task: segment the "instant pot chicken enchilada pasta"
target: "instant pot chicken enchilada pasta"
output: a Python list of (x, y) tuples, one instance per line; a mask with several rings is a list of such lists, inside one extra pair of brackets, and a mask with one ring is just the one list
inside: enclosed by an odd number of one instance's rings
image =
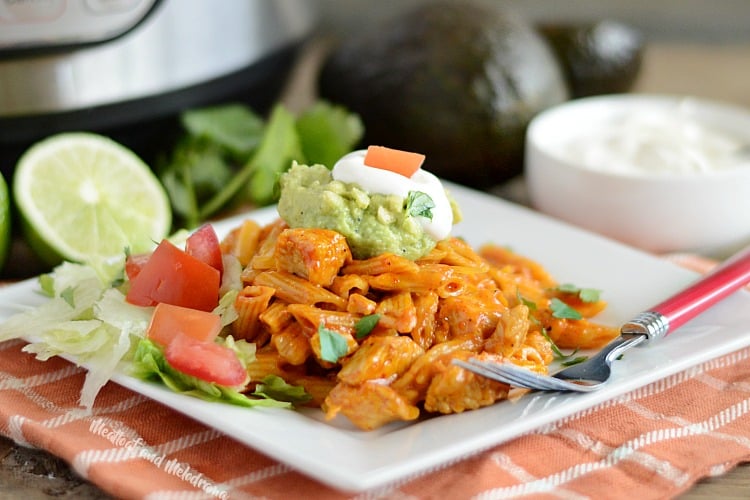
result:
[(543, 373), (563, 349), (597, 349), (618, 334), (618, 329), (591, 321), (606, 306), (595, 291), (557, 283), (540, 264), (493, 243), (477, 249), (449, 233), (461, 214), (438, 178), (420, 168), (425, 156), (377, 146), (345, 155), (334, 167), (294, 165), (282, 176), (277, 220), (263, 225), (249, 218), (219, 239), (211, 224), (200, 227), (181, 241), (165, 239), (146, 255), (126, 255), (112, 277), (83, 264), (65, 263), (38, 281), (50, 301), (9, 318), (0, 327), (0, 340), (23, 338), (29, 342), (23, 349), (43, 360), (63, 353), (88, 368), (81, 392), (81, 405), (92, 408), (97, 392), (123, 365), (132, 376), (162, 384), (174, 391), (207, 400), (246, 406), (319, 406), (328, 419), (344, 418), (360, 429), (371, 430), (396, 421), (412, 421), (424, 415), (455, 413), (491, 405), (510, 396), (511, 387), (467, 371), (452, 362), (472, 358), (514, 363)]
[[(235, 302), (239, 317), (231, 326), (232, 335), (256, 344), (255, 361), (247, 366), (251, 384), (273, 373), (291, 384), (302, 386), (312, 397), (310, 404), (321, 407), (329, 420), (340, 414), (365, 431), (391, 422), (417, 419), (421, 413), (455, 413), (490, 405), (508, 397), (510, 386), (481, 377), (452, 364), (452, 359), (478, 358), (515, 363), (543, 373), (555, 356), (555, 348), (596, 349), (618, 334), (616, 329), (589, 321), (606, 306), (597, 296), (589, 297), (573, 286), (559, 286), (542, 266), (501, 246), (487, 245), (475, 251), (463, 240), (444, 234), (419, 256), (410, 260), (397, 244), (386, 252), (372, 252), (362, 240), (375, 237), (381, 247), (391, 234), (345, 236), (336, 229), (350, 230), (349, 224), (326, 214), (326, 210), (359, 223), (368, 215), (345, 204), (369, 207), (370, 203), (359, 200), (362, 182), (337, 187), (335, 172), (319, 171), (315, 180), (302, 183), (314, 194), (314, 203), (299, 203), (298, 191), (295, 199), (285, 199), (283, 182), (279, 211), (282, 217), (297, 209), (306, 219), (296, 228), (283, 218), (263, 227), (249, 219), (222, 240), (223, 253), (235, 256), (242, 266), (242, 289)], [(287, 176), (309, 176), (311, 167), (295, 165)], [(395, 195), (397, 207), (407, 206), (411, 191), (404, 196)], [(375, 209), (387, 222), (399, 219)], [(360, 151), (361, 169), (377, 169), (367, 165)], [(430, 218), (427, 211), (416, 217)], [(326, 209), (328, 195), (334, 199)]]

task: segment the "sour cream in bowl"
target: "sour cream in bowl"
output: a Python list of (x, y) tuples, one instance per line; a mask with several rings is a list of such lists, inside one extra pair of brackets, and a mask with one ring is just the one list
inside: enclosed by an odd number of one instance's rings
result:
[(574, 100), (541, 113), (531, 123), (527, 132), (525, 171), (530, 203), (538, 210), (576, 225), (655, 253), (692, 252), (722, 258), (750, 242), (750, 110), (722, 103), (682, 96), (623, 94)]

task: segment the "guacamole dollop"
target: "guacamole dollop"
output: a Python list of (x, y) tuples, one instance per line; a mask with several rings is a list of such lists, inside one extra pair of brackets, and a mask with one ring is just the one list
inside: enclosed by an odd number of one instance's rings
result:
[(424, 256), (432, 250), (437, 243), (424, 230), (417, 219), (406, 211), (406, 200), (399, 196), (367, 193), (355, 184), (350, 184), (334, 180), (330, 171), (324, 166), (294, 164), (280, 179), (281, 192), (278, 207), (279, 216), (292, 228), (313, 227), (334, 230), (345, 236), (354, 258), (365, 259), (385, 253), (393, 253), (414, 260)]

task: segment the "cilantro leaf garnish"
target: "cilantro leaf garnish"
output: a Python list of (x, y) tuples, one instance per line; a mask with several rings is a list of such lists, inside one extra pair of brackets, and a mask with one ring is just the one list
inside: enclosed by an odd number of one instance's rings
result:
[(432, 198), (426, 193), (419, 191), (409, 191), (406, 202), (406, 209), (408, 214), (414, 217), (420, 216), (432, 220), (433, 216), (432, 209), (435, 208), (435, 204)]
[(374, 328), (377, 324), (380, 318), (380, 314), (370, 314), (363, 317), (356, 322), (355, 326), (356, 338), (361, 339), (369, 335)]
[(574, 350), (571, 354), (566, 354), (562, 352), (552, 339), (551, 339), (546, 331), (546, 329), (542, 328), (541, 333), (544, 337), (550, 344), (552, 350), (556, 359), (560, 360), (562, 366), (571, 366), (582, 362), (587, 360), (589, 358), (586, 356), (575, 356), (579, 349)]
[(557, 298), (552, 298), (550, 301), (550, 309), (552, 312), (553, 317), (561, 319), (569, 319), (578, 320), (582, 319), (582, 315), (577, 311), (564, 302)]
[(339, 359), (347, 354), (348, 350), (348, 345), (346, 340), (343, 336), (336, 332), (326, 328), (321, 323), (318, 328), (318, 331), (320, 343), (321, 359), (329, 362), (336, 363)]
[(564, 293), (576, 294), (583, 302), (590, 303), (597, 302), (600, 298), (601, 291), (593, 288), (582, 288), (572, 284), (561, 284), (554, 289)]
[(579, 296), (583, 302), (591, 303), (596, 302), (600, 300), (600, 295), (601, 291), (596, 289), (590, 288), (582, 288), (579, 292)]
[(528, 299), (527, 299), (521, 295), (519, 290), (517, 289), (516, 291), (517, 299), (519, 303), (527, 306), (530, 311), (534, 311), (538, 308), (537, 307), (536, 303)]

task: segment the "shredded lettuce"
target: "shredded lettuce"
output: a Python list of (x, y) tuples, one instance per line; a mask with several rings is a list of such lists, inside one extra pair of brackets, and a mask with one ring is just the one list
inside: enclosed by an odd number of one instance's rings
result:
[(37, 359), (45, 361), (54, 356), (62, 354), (68, 354), (78, 356), (85, 356), (100, 349), (110, 341), (109, 333), (101, 321), (95, 319), (87, 320), (64, 321), (45, 331), (41, 335), (41, 341), (32, 343), (24, 347), (24, 351), (36, 354)]
[(153, 313), (153, 308), (138, 306), (131, 304), (125, 300), (125, 295), (117, 289), (106, 289), (100, 299), (94, 306), (94, 313), (95, 317), (108, 324), (120, 330), (125, 334), (130, 334), (139, 337), (144, 337)]
[(279, 376), (273, 375), (269, 375), (263, 378), (262, 382), (257, 385), (253, 395), (266, 397), (280, 401), (286, 401), (295, 404), (302, 404), (310, 401), (313, 397), (301, 386), (297, 386), (289, 384)]
[(222, 264), (224, 269), (219, 292), (221, 296), (232, 290), (240, 291), (243, 287), (242, 276), (243, 266), (236, 256), (228, 254), (222, 254)]
[(45, 276), (44, 290), (51, 298), (37, 307), (12, 316), (0, 326), (0, 341), (24, 337), (31, 332), (44, 332), (55, 328), (63, 322), (85, 319), (92, 319), (93, 306), (103, 293), (104, 287), (94, 271), (86, 266), (74, 264), (62, 264), (51, 274)]
[(239, 317), (238, 313), (234, 305), (234, 303), (239, 293), (239, 290), (231, 290), (221, 296), (218, 306), (213, 311), (213, 313), (218, 314), (221, 318), (221, 322), (222, 326), (227, 326)]
[(83, 357), (83, 363), (88, 369), (81, 392), (80, 404), (90, 410), (93, 406), (95, 400), (102, 387), (112, 378), (120, 363), (131, 349), (131, 337), (117, 329), (105, 323), (102, 327), (110, 333), (109, 341), (100, 348)]
[[(268, 398), (262, 394), (258, 394), (259, 398), (251, 398), (233, 388), (205, 381), (178, 371), (171, 367), (164, 357), (162, 350), (155, 344), (146, 338), (138, 343), (132, 364), (131, 375), (144, 380), (159, 381), (175, 392), (213, 402), (223, 402), (246, 407), (260, 406), (290, 408), (292, 403)], [(231, 341), (226, 345), (234, 347), (236, 352), (248, 354), (244, 347), (240, 347), (243, 343), (247, 346), (252, 345), (242, 341)], [(247, 355), (239, 358), (247, 364)]]
[[(22, 350), (34, 354), (39, 360), (46, 360), (53, 356), (66, 355), (75, 357), (76, 363), (88, 369), (81, 393), (80, 404), (90, 410), (100, 389), (113, 375), (119, 364), (131, 350), (131, 337), (143, 337), (151, 315), (151, 308), (141, 308), (125, 303), (125, 297), (119, 290), (109, 287), (93, 267), (66, 262), (54, 269), (52, 273), (40, 277), (40, 288), (51, 298), (39, 306), (13, 316), (0, 326), (0, 341), (23, 337), (30, 342)], [(33, 338), (27, 338), (32, 331)]]

